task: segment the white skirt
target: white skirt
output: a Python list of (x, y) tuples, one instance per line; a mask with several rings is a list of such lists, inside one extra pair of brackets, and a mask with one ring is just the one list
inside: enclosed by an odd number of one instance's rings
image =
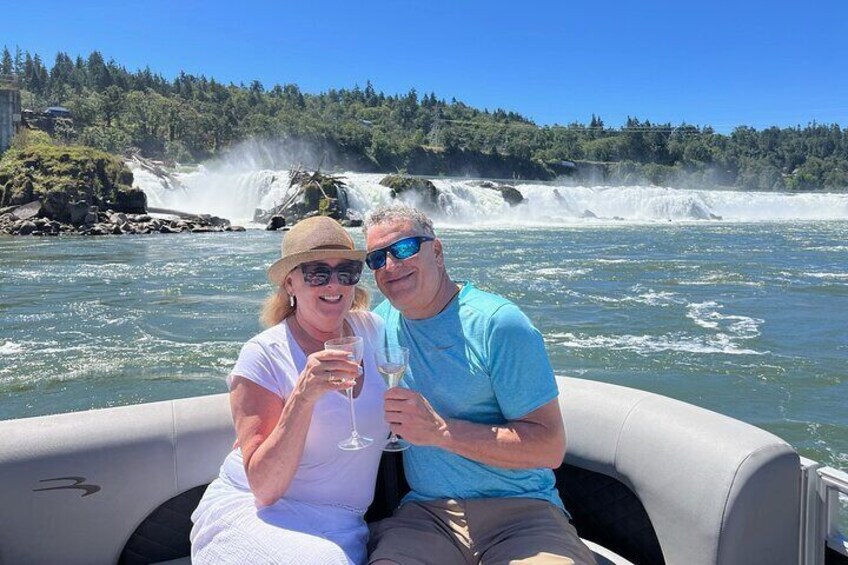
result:
[(368, 528), (361, 514), (345, 508), (313, 504), (282, 498), (270, 507), (257, 508), (253, 494), (218, 478), (211, 483), (191, 518), (194, 524), (191, 534), (192, 564), (223, 564), (232, 563), (328, 565), (363, 565), (367, 558)]

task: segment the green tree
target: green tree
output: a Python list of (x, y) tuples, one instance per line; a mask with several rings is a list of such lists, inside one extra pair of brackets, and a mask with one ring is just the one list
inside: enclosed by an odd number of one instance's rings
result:
[(0, 60), (0, 74), (8, 75), (12, 74), (13, 70), (13, 60), (11, 54), (6, 46), (4, 46), (2, 56), (2, 60)]

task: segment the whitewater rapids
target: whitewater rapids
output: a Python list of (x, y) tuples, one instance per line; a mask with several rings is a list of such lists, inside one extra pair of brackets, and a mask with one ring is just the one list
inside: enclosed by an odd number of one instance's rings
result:
[[(525, 202), (515, 207), (509, 206), (498, 191), (479, 186), (479, 180), (433, 177), (432, 182), (440, 190), (443, 212), (435, 217), (438, 224), (470, 227), (499, 225), (520, 226), (618, 222), (679, 222), (704, 221), (749, 222), (772, 221), (848, 220), (848, 194), (832, 193), (794, 193), (717, 190), (696, 190), (649, 186), (575, 186), (538, 182), (520, 182), (513, 184), (525, 198)], [(289, 172), (285, 170), (243, 170), (199, 167), (191, 172), (174, 174), (183, 187), (176, 188), (142, 168), (131, 164), (135, 186), (146, 192), (149, 206), (173, 209), (194, 213), (207, 213), (227, 218), (235, 223), (250, 226), (256, 208), (268, 209), (284, 201), (289, 189)], [(378, 183), (386, 175), (347, 172), (342, 174), (348, 187), (351, 208), (364, 216), (373, 208), (391, 202), (390, 190)]]

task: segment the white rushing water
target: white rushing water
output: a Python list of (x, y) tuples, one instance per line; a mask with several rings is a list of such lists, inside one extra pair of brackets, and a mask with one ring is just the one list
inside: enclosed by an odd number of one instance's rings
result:
[[(520, 206), (510, 207), (498, 191), (479, 186), (479, 180), (435, 178), (433, 182), (441, 193), (442, 214), (436, 218), (440, 223), (461, 225), (480, 224), (516, 225), (565, 224), (618, 221), (632, 222), (745, 221), (828, 220), (848, 220), (848, 194), (753, 192), (713, 190), (692, 190), (650, 186), (559, 186), (554, 183), (524, 182), (514, 185), (526, 199)], [(240, 170), (232, 168), (207, 168), (203, 166), (192, 172), (174, 174), (184, 187), (176, 189), (142, 168), (131, 165), (135, 178), (135, 186), (146, 191), (149, 206), (174, 209), (194, 213), (208, 213), (227, 218), (235, 223), (250, 224), (255, 208), (270, 208), (284, 200), (288, 191), (289, 172), (285, 170)], [(348, 186), (351, 207), (363, 215), (377, 206), (391, 202), (390, 190), (378, 184), (385, 174), (343, 173)]]

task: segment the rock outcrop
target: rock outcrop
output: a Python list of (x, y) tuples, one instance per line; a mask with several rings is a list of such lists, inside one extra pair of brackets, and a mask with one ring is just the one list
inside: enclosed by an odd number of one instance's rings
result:
[(144, 192), (132, 188), (133, 175), (120, 158), (88, 147), (70, 146), (35, 145), (16, 151), (9, 151), (0, 162), (0, 207), (25, 204), (38, 200), (44, 205), (44, 215), (62, 221), (70, 221), (70, 214), (66, 207), (72, 202), (83, 201), (87, 204), (129, 213), (136, 212), (145, 201)]
[(61, 147), (49, 145), (34, 145), (23, 150), (7, 153), (0, 162), (0, 234), (23, 235), (49, 235), (72, 234), (93, 235), (233, 231), (242, 231), (243, 228), (231, 226), (228, 220), (208, 215), (197, 215), (166, 211), (171, 217), (155, 218), (148, 215), (147, 200), (144, 191), (132, 188), (133, 176), (120, 158), (86, 147)]
[(515, 206), (525, 201), (524, 195), (514, 187), (509, 185), (505, 185), (490, 181), (480, 181), (475, 185), (488, 189), (500, 192), (505, 201), (511, 206)]
[(361, 225), (362, 221), (358, 214), (349, 208), (349, 203), (347, 189), (342, 177), (316, 171), (310, 172), (294, 167), (290, 173), (289, 190), (283, 203), (266, 210), (257, 209), (254, 215), (254, 222), (266, 224), (266, 230), (275, 230), (296, 224), (299, 220), (318, 215), (328, 216), (339, 221), (342, 225), (353, 227)]
[(412, 201), (423, 209), (431, 211), (440, 211), (443, 207), (443, 196), (438, 189), (431, 181), (427, 179), (397, 174), (391, 174), (383, 178), (379, 184), (391, 189), (390, 196), (396, 198), (404, 197), (404, 199), (409, 199), (410, 195)]

